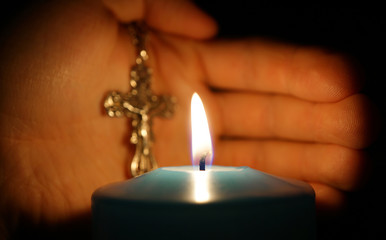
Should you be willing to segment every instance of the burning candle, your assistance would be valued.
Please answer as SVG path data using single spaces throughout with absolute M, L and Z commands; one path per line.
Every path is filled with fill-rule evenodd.
M 161 168 L 133 179 L 122 182 L 110 184 L 95 191 L 92 197 L 93 231 L 95 239 L 151 239 L 155 238 L 174 239 L 222 238 L 229 239 L 255 238 L 262 239 L 315 239 L 315 219 L 314 194 L 313 190 L 308 184 L 298 181 L 280 178 L 246 167 L 234 167 L 212 166 L 213 154 L 211 138 L 204 108 L 198 95 L 194 94 L 192 98 L 192 166 L 169 167 Z

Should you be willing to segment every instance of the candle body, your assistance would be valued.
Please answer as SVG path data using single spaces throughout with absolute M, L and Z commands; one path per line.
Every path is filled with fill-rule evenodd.
M 92 197 L 92 207 L 94 234 L 95 239 L 119 239 L 140 238 L 144 239 L 159 238 L 171 239 L 218 238 L 248 238 L 256 236 L 260 239 L 315 239 L 315 223 L 314 194 L 313 190 L 309 185 L 299 181 L 287 180 L 245 167 L 223 167 L 213 166 L 209 171 L 193 171 L 191 166 L 176 167 L 161 168 L 142 176 L 123 182 L 108 185 L 95 191 Z

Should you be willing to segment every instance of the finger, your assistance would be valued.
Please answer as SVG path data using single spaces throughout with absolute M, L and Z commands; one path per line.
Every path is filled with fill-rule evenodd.
M 356 72 L 349 62 L 348 58 L 314 48 L 308 47 L 299 47 L 260 40 L 245 40 L 236 42 L 217 42 L 200 45 L 198 49 L 202 59 L 202 64 L 205 68 L 207 75 L 207 81 L 210 86 L 223 89 L 232 89 L 287 94 L 309 100 L 321 102 L 334 102 L 342 99 L 359 91 L 361 85 L 358 76 Z
M 217 26 L 214 20 L 199 9 L 190 1 L 186 0 L 107 0 L 103 0 L 107 8 L 122 22 L 129 22 L 137 20 L 145 20 L 150 26 L 162 31 L 194 38 L 209 38 L 215 35 L 217 31 Z
M 346 198 L 346 194 L 343 192 L 327 185 L 316 183 L 310 183 L 313 188 L 315 192 L 316 209 L 319 216 L 320 215 L 328 215 L 331 213 L 335 213 L 343 208 L 347 200 Z
M 336 145 L 298 143 L 292 142 L 270 141 L 252 141 L 230 140 L 222 140 L 217 143 L 214 162 L 219 165 L 228 165 L 235 166 L 246 165 L 274 175 L 298 179 L 304 181 L 325 184 L 335 188 L 348 191 L 353 190 L 361 186 L 368 164 L 365 155 L 362 151 L 355 150 Z
M 376 118 L 372 105 L 368 99 L 363 95 L 357 94 L 336 103 L 316 103 L 300 100 L 295 98 L 278 95 L 258 94 L 224 93 L 217 93 L 216 97 L 223 121 L 222 132 L 223 136 L 237 137 L 286 139 L 316 142 L 332 143 L 354 148 L 362 148 L 370 144 L 375 137 L 377 131 L 377 127 L 373 123 Z

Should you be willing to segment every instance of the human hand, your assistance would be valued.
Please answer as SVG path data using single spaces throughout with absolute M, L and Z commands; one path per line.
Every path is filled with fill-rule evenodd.
M 146 1 L 146 7 L 123 1 L 107 1 L 103 4 L 91 1 L 62 2 L 36 7 L 41 16 L 26 15 L 2 44 L 1 69 L 1 136 L 0 189 L 2 197 L 0 207 L 7 230 L 23 224 L 54 225 L 68 222 L 90 211 L 90 195 L 96 188 L 107 183 L 127 179 L 127 163 L 134 154 L 128 143 L 129 129 L 127 119 L 110 119 L 103 112 L 102 101 L 109 90 L 125 91 L 129 88 L 128 71 L 134 60 L 134 49 L 125 30 L 118 23 L 144 19 L 153 29 L 148 44 L 150 57 L 149 64 L 154 70 L 153 90 L 157 93 L 167 93 L 178 97 L 179 109 L 171 120 L 156 119 L 154 125 L 156 141 L 154 148 L 156 158 L 161 166 L 190 164 L 189 155 L 188 122 L 190 97 L 195 90 L 200 94 L 207 109 L 215 142 L 215 165 L 246 165 L 281 176 L 291 177 L 310 182 L 315 189 L 318 206 L 332 209 L 340 206 L 346 190 L 353 190 L 360 181 L 366 161 L 361 150 L 372 140 L 370 104 L 363 95 L 357 95 L 361 85 L 344 58 L 315 49 L 301 48 L 257 40 L 230 42 L 201 42 L 194 40 L 210 37 L 215 33 L 215 24 L 184 1 Z
M 56 238 L 76 235 L 70 233 L 75 231 L 79 234 L 89 229 L 82 222 L 90 223 L 90 212 L 91 194 L 97 188 L 107 183 L 127 179 L 127 162 L 132 158 L 133 152 L 128 143 L 129 129 L 127 119 L 111 119 L 106 116 L 102 107 L 104 98 L 109 90 L 129 90 L 128 71 L 134 60 L 134 50 L 126 30 L 112 13 L 117 6 L 122 12 L 117 13 L 120 21 L 129 22 L 134 20 L 145 19 L 150 26 L 158 31 L 199 39 L 211 37 L 216 33 L 216 24 L 188 1 L 155 0 L 151 1 L 118 1 L 102 3 L 101 1 L 50 1 L 34 2 L 28 7 L 16 9 L 14 17 L 6 20 L 7 24 L 1 31 L 0 52 L 1 100 L 0 135 L 0 240 L 8 234 L 22 238 L 32 233 L 40 234 L 60 231 L 61 234 L 54 233 Z M 156 79 L 155 84 L 162 85 L 162 78 Z
M 188 58 L 176 57 L 176 65 L 180 64 L 184 71 L 174 77 L 168 72 L 166 64 L 159 67 L 160 76 L 171 83 L 168 89 L 173 89 L 179 100 L 191 95 L 191 89 L 198 91 L 206 105 L 215 141 L 214 152 L 215 156 L 214 163 L 218 165 L 246 165 L 273 174 L 309 182 L 315 190 L 316 198 L 316 206 L 321 215 L 335 212 L 345 205 L 347 192 L 360 188 L 369 172 L 369 163 L 363 150 L 375 139 L 378 126 L 376 109 L 366 96 L 359 93 L 362 86 L 359 71 L 350 59 L 342 55 L 311 47 L 299 47 L 256 39 L 236 41 L 222 41 L 199 43 L 165 37 L 168 44 L 161 47 L 157 56 L 167 56 L 168 45 L 176 52 L 184 52 Z M 162 151 L 167 148 L 167 139 L 163 139 L 156 146 L 158 156 L 169 155 L 160 158 L 161 164 L 168 159 L 182 159 L 173 155 L 173 151 Z M 170 126 L 157 129 L 159 136 L 167 136 L 171 129 L 182 129 Z M 173 66 L 173 59 L 159 57 L 156 62 L 167 62 Z M 187 44 L 192 44 L 190 53 L 184 50 Z M 189 109 L 189 103 L 187 98 L 182 109 Z M 177 79 L 187 80 L 193 87 L 189 89 L 186 83 Z M 183 138 L 170 145 L 181 143 Z M 182 89 L 187 89 L 186 93 L 180 94 Z M 186 111 L 183 116 L 190 114 Z

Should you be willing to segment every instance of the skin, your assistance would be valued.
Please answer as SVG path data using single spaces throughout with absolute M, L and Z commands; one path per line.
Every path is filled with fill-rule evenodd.
M 214 141 L 215 156 L 214 163 L 218 165 L 246 165 L 266 172 L 309 182 L 315 188 L 317 209 L 321 212 L 335 212 L 344 206 L 346 192 L 360 188 L 368 168 L 368 162 L 362 149 L 368 146 L 374 138 L 376 130 L 376 112 L 367 97 L 359 93 L 361 82 L 355 67 L 344 56 L 316 48 L 296 46 L 256 39 L 229 41 L 207 40 L 216 34 L 216 24 L 188 1 L 154 0 L 108 0 L 102 1 L 53 1 L 43 4 L 36 4 L 31 11 L 21 11 L 2 31 L 0 65 L 0 237 L 20 234 L 21 230 L 40 234 L 45 230 L 66 232 L 70 229 L 88 234 L 77 221 L 90 223 L 90 198 L 93 191 L 100 186 L 129 178 L 127 165 L 133 154 L 133 148 L 129 143 L 130 130 L 128 118 L 110 119 L 104 113 L 102 102 L 108 91 L 114 90 L 125 91 L 129 90 L 128 71 L 134 60 L 134 51 L 130 38 L 121 23 L 142 19 L 153 29 L 148 37 L 149 64 L 154 70 L 153 92 L 177 96 L 179 106 L 175 116 L 169 120 L 157 118 L 154 122 L 155 143 L 154 152 L 160 166 L 181 165 L 190 164 L 189 135 L 190 96 L 197 91 L 204 101 Z

